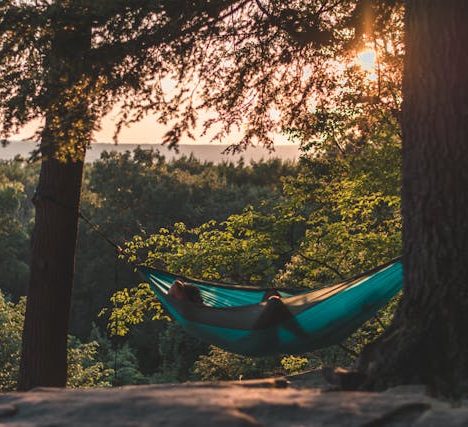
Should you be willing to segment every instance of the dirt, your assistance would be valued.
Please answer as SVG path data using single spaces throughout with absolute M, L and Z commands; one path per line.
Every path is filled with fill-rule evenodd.
M 453 403 L 429 398 L 421 386 L 404 386 L 379 393 L 348 391 L 336 391 L 324 385 L 315 372 L 286 378 L 232 382 L 169 384 L 100 389 L 72 389 L 38 388 L 26 393 L 8 393 L 0 395 L 0 426 L 7 426 L 172 426 L 206 427 L 211 426 L 373 426 L 377 427 L 400 426 L 468 426 L 468 401 Z

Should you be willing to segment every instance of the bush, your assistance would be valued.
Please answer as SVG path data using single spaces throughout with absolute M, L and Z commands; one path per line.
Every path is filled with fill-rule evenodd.
M 278 362 L 277 358 L 254 358 L 231 353 L 211 345 L 209 355 L 201 355 L 194 365 L 194 372 L 198 378 L 205 381 L 224 380 L 238 380 L 263 377 L 271 375 L 278 369 Z
M 23 325 L 26 302 L 24 297 L 16 304 L 9 302 L 0 290 L 0 391 L 9 391 L 15 389 L 18 377 L 21 349 L 22 329 Z
M 98 354 L 99 344 L 95 341 L 87 343 L 82 343 L 76 338 L 70 336 L 68 342 L 68 371 L 67 386 L 72 388 L 95 387 L 111 387 L 110 380 L 114 373 L 113 369 L 106 368 L 103 362 L 97 360 Z
M 286 356 L 281 359 L 281 365 L 285 371 L 289 374 L 295 374 L 300 372 L 304 370 L 309 364 L 309 359 L 305 357 L 297 356 Z
M 8 300 L 0 290 L 0 391 L 10 391 L 15 390 L 18 379 L 21 351 L 22 332 L 26 302 L 26 298 L 22 298 L 16 304 Z M 99 344 L 95 341 L 83 343 L 76 338 L 69 335 L 68 362 L 68 379 L 67 386 L 72 387 L 101 387 L 110 386 L 109 380 L 113 374 L 113 370 L 106 367 L 105 363 L 99 359 Z

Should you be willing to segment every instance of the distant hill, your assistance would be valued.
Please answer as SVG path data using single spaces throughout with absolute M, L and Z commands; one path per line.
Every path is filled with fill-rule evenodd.
M 279 158 L 283 160 L 296 160 L 299 156 L 299 150 L 298 145 L 279 145 L 275 147 L 275 151 L 271 152 L 262 147 L 251 147 L 242 153 L 234 155 L 221 153 L 227 148 L 227 145 L 180 145 L 179 153 L 169 149 L 165 146 L 157 144 L 142 144 L 141 148 L 152 148 L 158 151 L 168 159 L 177 158 L 183 155 L 190 155 L 192 152 L 194 156 L 202 161 L 217 163 L 223 160 L 237 162 L 242 156 L 247 164 L 252 160 L 257 161 L 262 159 Z M 116 151 L 120 152 L 131 151 L 140 144 L 110 144 L 96 143 L 87 151 L 86 162 L 92 162 L 99 158 L 103 151 Z M 5 147 L 0 147 L 0 159 L 12 159 L 17 155 L 27 158 L 29 154 L 34 148 L 34 144 L 26 142 L 15 141 L 10 143 Z

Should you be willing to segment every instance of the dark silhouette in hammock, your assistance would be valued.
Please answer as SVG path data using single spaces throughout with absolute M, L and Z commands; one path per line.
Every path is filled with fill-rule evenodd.
M 187 301 L 199 304 L 204 305 L 203 299 L 201 295 L 200 290 L 195 286 L 189 284 L 185 282 L 180 279 L 176 279 L 168 292 L 168 295 L 175 299 L 180 300 Z

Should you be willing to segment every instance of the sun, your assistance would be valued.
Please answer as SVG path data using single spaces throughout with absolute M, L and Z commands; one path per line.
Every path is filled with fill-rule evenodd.
M 368 74 L 367 77 L 370 80 L 376 80 L 377 78 L 376 69 L 377 55 L 375 50 L 371 48 L 366 48 L 358 53 L 356 58 L 356 62 L 361 68 L 364 71 Z

